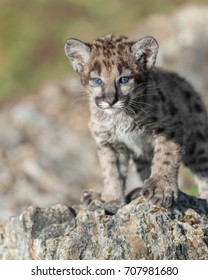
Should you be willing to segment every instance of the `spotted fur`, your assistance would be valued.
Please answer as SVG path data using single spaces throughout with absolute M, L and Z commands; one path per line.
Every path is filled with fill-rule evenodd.
M 106 37 L 99 38 L 91 43 L 84 43 L 75 39 L 70 39 L 66 42 L 65 51 L 75 70 L 79 73 L 81 81 L 89 95 L 91 113 L 89 127 L 96 142 L 104 179 L 104 189 L 101 195 L 101 199 L 106 202 L 114 202 L 125 203 L 124 193 L 129 159 L 133 159 L 144 182 L 142 190 L 134 193 L 133 198 L 141 194 L 154 204 L 170 207 L 177 200 L 178 192 L 178 173 L 179 167 L 182 162 L 191 169 L 198 183 L 201 196 L 208 194 L 208 134 L 207 113 L 204 105 L 200 97 L 189 83 L 175 73 L 171 73 L 154 67 L 159 45 L 153 37 L 147 37 L 134 41 L 124 36 L 107 35 Z M 127 82 L 121 83 L 121 77 L 127 77 Z M 97 86 L 96 82 L 102 83 Z

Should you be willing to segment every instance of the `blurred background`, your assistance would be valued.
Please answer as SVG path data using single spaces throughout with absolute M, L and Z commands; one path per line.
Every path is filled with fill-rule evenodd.
M 95 145 L 89 133 L 87 125 L 88 113 L 87 98 L 83 97 L 83 90 L 80 86 L 78 78 L 73 71 L 64 54 L 64 44 L 67 38 L 72 37 L 78 38 L 84 41 L 90 41 L 100 36 L 110 33 L 122 34 L 137 38 L 148 35 L 154 36 L 159 43 L 160 47 L 157 64 L 167 69 L 176 71 L 189 80 L 201 94 L 208 105 L 208 0 L 187 1 L 179 0 L 159 0 L 155 1 L 147 0 L 116 0 L 112 1 L 100 0 L 32 0 L 0 0 L 0 220 L 6 219 L 13 215 L 17 215 L 29 205 L 47 206 L 56 203 L 71 205 L 78 202 L 82 190 L 88 188 L 102 189 L 102 182 Z M 180 184 L 183 190 L 192 194 L 196 194 L 196 189 L 190 172 L 182 167 L 181 171 Z M 129 190 L 140 184 L 132 166 L 128 183 Z

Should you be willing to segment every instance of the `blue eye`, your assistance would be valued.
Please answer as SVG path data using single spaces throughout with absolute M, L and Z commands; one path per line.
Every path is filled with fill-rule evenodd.
M 124 76 L 119 79 L 119 83 L 124 84 L 128 82 L 130 78 L 131 77 L 125 76 Z
M 92 78 L 93 83 L 96 85 L 101 85 L 102 84 L 102 80 L 98 78 Z

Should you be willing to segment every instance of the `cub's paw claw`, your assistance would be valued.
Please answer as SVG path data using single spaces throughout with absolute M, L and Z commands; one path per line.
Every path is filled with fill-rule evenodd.
M 166 208 L 170 208 L 173 204 L 174 202 L 177 198 L 177 184 L 174 185 L 174 186 L 167 181 L 163 179 L 157 178 L 153 178 L 153 177 L 146 180 L 144 186 L 141 191 L 141 193 L 145 199 L 151 202 L 152 204 L 161 206 Z
M 81 197 L 80 201 L 81 199 L 81 203 L 85 204 L 83 205 L 88 205 L 94 200 L 98 200 L 102 202 L 103 202 L 101 198 L 101 193 L 97 192 L 94 190 L 84 190 L 82 193 Z
M 130 192 L 126 197 L 126 203 L 129 203 L 135 199 L 142 196 L 141 192 L 142 188 L 139 188 L 139 187 L 135 189 Z

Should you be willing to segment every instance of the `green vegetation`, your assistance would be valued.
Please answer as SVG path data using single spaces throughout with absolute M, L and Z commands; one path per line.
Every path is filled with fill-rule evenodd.
M 193 187 L 192 185 L 188 191 L 188 194 L 196 196 L 198 193 L 198 189 L 197 185 L 193 185 Z
M 135 0 L 113 0 L 109 1 L 105 0 L 35 0 L 31 1 L 25 0 L 0 0 L 0 60 L 1 64 L 0 71 L 0 101 L 4 100 L 9 95 L 11 99 L 16 95 L 34 92 L 45 80 L 59 79 L 68 73 L 70 69 L 64 54 L 63 48 L 65 40 L 69 37 L 77 37 L 86 40 L 90 40 L 98 36 L 112 32 L 122 34 L 126 34 L 133 26 L 136 22 L 154 12 L 170 12 L 176 7 L 190 1 L 144 0 L 139 1 Z M 202 2 L 208 3 L 208 0 L 201 0 L 196 3 Z

